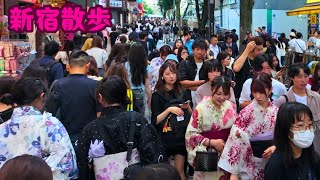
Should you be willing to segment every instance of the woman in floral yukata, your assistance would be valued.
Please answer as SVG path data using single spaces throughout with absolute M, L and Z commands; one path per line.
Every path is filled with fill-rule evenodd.
M 230 97 L 230 92 L 231 82 L 225 77 L 220 76 L 215 78 L 212 84 L 212 94 L 211 98 L 205 99 L 198 104 L 193 113 L 188 126 L 185 138 L 186 138 L 186 145 L 188 153 L 188 162 L 194 166 L 195 164 L 194 160 L 196 156 L 196 151 L 207 151 L 209 146 L 214 147 L 218 152 L 222 152 L 224 148 L 225 143 L 229 135 L 232 125 L 236 119 L 236 107 L 233 103 L 228 100 Z M 220 172 L 203 172 L 195 171 L 194 176 L 194 180 L 219 179 L 216 177 L 224 174 Z
M 233 180 L 239 179 L 239 177 L 243 180 L 253 179 L 258 180 L 263 180 L 264 171 L 263 170 L 268 159 L 275 150 L 275 146 L 272 146 L 273 133 L 275 125 L 278 108 L 271 103 L 270 99 L 272 92 L 272 81 L 270 76 L 264 73 L 256 74 L 251 85 L 251 92 L 253 95 L 254 99 L 251 104 L 244 108 L 240 113 L 231 130 L 230 135 L 226 143 L 218 164 L 220 168 L 232 174 L 230 179 Z
M 11 97 L 18 106 L 13 111 L 12 118 L 0 125 L 0 169 L 5 162 L 15 157 L 25 154 L 36 156 L 42 158 L 51 168 L 54 180 L 63 180 L 77 178 L 78 174 L 75 153 L 68 134 L 65 128 L 59 120 L 54 117 L 49 113 L 41 113 L 40 110 L 44 105 L 46 88 L 44 84 L 40 79 L 28 77 L 20 79 L 14 86 Z
M 146 120 L 142 114 L 135 112 L 127 112 L 126 109 L 129 100 L 127 96 L 127 86 L 123 79 L 118 76 L 113 75 L 104 78 L 100 83 L 97 91 L 99 101 L 103 106 L 101 117 L 91 122 L 84 128 L 80 137 L 76 151 L 78 159 L 78 164 L 80 172 L 80 180 L 90 180 L 94 179 L 101 180 L 112 180 L 123 179 L 124 173 L 124 169 L 127 165 L 140 164 L 144 166 L 158 161 L 158 156 L 156 152 L 159 151 L 157 134 L 155 128 Z M 126 161 L 127 151 L 127 144 L 129 137 L 130 125 L 132 125 L 131 121 L 135 122 L 134 127 L 135 125 L 131 160 L 128 164 Z

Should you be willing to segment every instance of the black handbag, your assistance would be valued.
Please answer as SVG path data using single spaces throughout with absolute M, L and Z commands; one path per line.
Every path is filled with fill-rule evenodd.
M 129 136 L 127 144 L 127 155 L 126 160 L 128 164 L 131 160 L 132 151 L 134 142 L 133 143 L 134 134 L 136 123 L 136 118 L 135 120 L 136 112 L 130 111 L 131 117 L 129 133 Z M 135 175 L 143 168 L 141 163 L 137 163 L 127 166 L 124 170 L 124 180 L 132 180 Z
M 217 165 L 219 157 L 217 152 L 215 152 L 211 150 L 215 148 L 213 148 L 210 144 L 208 151 L 206 152 L 197 151 L 196 153 L 195 162 L 195 171 L 204 171 L 206 172 L 217 171 Z
M 262 158 L 262 154 L 263 154 L 265 150 L 273 145 L 273 140 L 267 140 L 263 141 L 250 141 L 250 144 L 253 152 L 253 156 L 258 158 Z

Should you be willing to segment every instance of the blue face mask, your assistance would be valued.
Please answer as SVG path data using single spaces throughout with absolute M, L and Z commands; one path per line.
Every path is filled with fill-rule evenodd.
M 306 130 L 305 132 L 296 131 L 292 131 L 290 130 L 294 135 L 293 139 L 292 139 L 289 137 L 296 146 L 303 149 L 304 148 L 308 148 L 312 145 L 314 138 L 314 132 L 310 130 Z

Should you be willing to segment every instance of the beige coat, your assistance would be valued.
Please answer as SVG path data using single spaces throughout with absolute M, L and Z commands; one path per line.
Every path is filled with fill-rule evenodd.
M 306 89 L 307 93 L 307 105 L 310 109 L 313 115 L 313 118 L 317 127 L 317 129 L 315 133 L 315 137 L 314 142 L 315 149 L 320 155 L 320 95 L 316 92 Z M 287 97 L 289 102 L 294 102 L 296 101 L 292 87 L 291 87 L 287 93 L 286 94 Z M 279 107 L 283 104 L 287 102 L 285 97 L 283 96 L 280 97 L 280 98 L 275 101 L 274 102 L 275 105 Z

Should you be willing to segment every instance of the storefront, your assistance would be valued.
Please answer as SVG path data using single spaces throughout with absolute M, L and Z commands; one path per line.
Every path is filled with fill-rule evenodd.
M 317 29 L 320 29 L 319 17 L 320 9 L 320 0 L 307 0 L 306 5 L 300 8 L 296 9 L 286 12 L 287 16 L 295 16 L 304 15 L 308 15 L 309 22 L 308 25 L 309 32 L 312 33 Z

